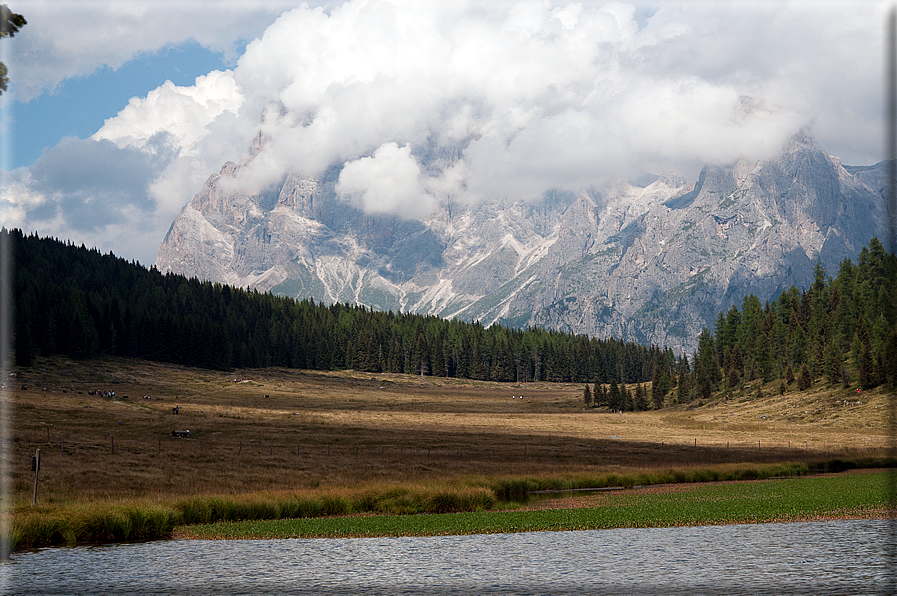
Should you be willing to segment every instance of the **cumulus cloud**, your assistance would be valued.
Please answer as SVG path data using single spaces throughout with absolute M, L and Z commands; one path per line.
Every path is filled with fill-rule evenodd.
M 646 170 L 678 170 L 692 177 L 703 163 L 729 163 L 741 157 L 762 157 L 776 151 L 790 135 L 815 118 L 816 125 L 843 117 L 852 95 L 837 90 L 844 103 L 825 104 L 816 95 L 863 53 L 877 53 L 877 45 L 860 31 L 881 17 L 875 9 L 851 16 L 848 26 L 838 22 L 844 9 L 805 4 L 733 6 L 704 3 L 666 4 L 649 7 L 618 3 L 557 4 L 527 1 L 496 4 L 357 0 L 326 11 L 305 7 L 283 14 L 241 57 L 232 75 L 245 96 L 240 117 L 265 116 L 260 128 L 266 140 L 265 152 L 240 173 L 247 190 L 256 191 L 292 170 L 315 176 L 336 163 L 348 168 L 343 194 L 373 212 L 416 213 L 440 200 L 439 171 L 417 179 L 416 196 L 405 183 L 391 197 L 374 177 L 359 175 L 377 166 L 402 164 L 402 172 L 433 169 L 422 157 L 426 146 L 456 147 L 461 154 L 449 192 L 468 200 L 483 200 L 493 196 L 538 197 L 549 187 L 576 190 Z M 741 96 L 769 97 L 778 109 L 740 113 Z M 852 118 L 867 134 L 880 115 L 865 113 Z M 845 37 L 838 46 L 856 45 L 843 55 L 828 52 L 829 39 Z M 856 141 L 854 152 L 868 151 L 869 142 Z M 368 190 L 359 187 L 363 179 L 372 181 Z
M 633 176 L 645 170 L 675 170 L 694 178 L 700 165 L 768 155 L 809 121 L 823 146 L 849 163 L 873 163 L 880 157 L 883 3 L 544 2 L 527 0 L 498 2 L 379 0 L 350 0 L 321 7 L 305 4 L 283 13 L 242 54 L 231 71 L 210 73 L 188 88 L 167 84 L 129 103 L 95 135 L 92 142 L 108 141 L 126 156 L 130 150 L 154 156 L 141 189 L 150 203 L 124 199 L 132 213 L 152 212 L 164 230 L 206 177 L 227 160 L 237 161 L 261 131 L 265 146 L 239 173 L 237 184 L 252 192 L 279 181 L 289 171 L 315 176 L 335 165 L 342 167 L 337 190 L 343 198 L 373 212 L 421 218 L 441 200 L 480 201 L 494 197 L 537 198 L 549 189 L 578 190 Z M 189 36 L 209 46 L 235 39 L 234 11 L 225 17 L 205 2 L 168 4 L 164 10 L 91 3 L 84 19 L 100 13 L 120 26 L 97 35 L 126 56 Z M 80 55 L 92 42 L 80 31 L 71 39 L 52 40 L 61 61 L 47 81 L 78 71 L 91 61 L 80 57 L 71 65 L 63 54 Z M 33 172 L 24 197 L 48 182 Z M 768 99 L 746 111 L 744 96 Z M 97 50 L 92 61 L 114 64 L 114 59 Z M 37 68 L 31 89 L 42 89 Z
M 408 217 L 423 217 L 431 213 L 435 205 L 435 198 L 425 191 L 421 181 L 421 168 L 412 156 L 408 145 L 400 148 L 396 143 L 390 142 L 379 147 L 371 157 L 365 157 L 346 163 L 341 171 L 336 187 L 336 192 L 370 213 L 396 213 L 400 211 Z
M 152 91 L 144 98 L 132 98 L 127 106 L 114 117 L 106 120 L 103 127 L 91 137 L 96 140 L 110 140 L 120 147 L 131 147 L 146 148 L 150 139 L 160 133 L 166 133 L 179 151 L 186 155 L 195 154 L 198 142 L 210 132 L 209 128 L 216 118 L 225 112 L 235 113 L 243 101 L 230 72 L 213 71 L 207 75 L 197 77 L 193 86 L 177 86 L 169 81 Z

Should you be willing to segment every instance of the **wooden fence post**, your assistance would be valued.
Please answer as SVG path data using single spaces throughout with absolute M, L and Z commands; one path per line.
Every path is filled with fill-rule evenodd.
M 36 498 L 38 482 L 40 466 L 41 457 L 40 456 L 40 449 L 37 449 L 34 457 L 32 461 L 32 466 L 34 470 L 35 474 L 34 478 L 33 495 L 32 506 L 36 505 Z

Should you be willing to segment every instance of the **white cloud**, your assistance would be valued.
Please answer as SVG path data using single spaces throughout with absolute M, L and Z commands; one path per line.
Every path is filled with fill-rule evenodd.
M 335 189 L 338 194 L 356 204 L 369 213 L 398 213 L 411 218 L 424 217 L 432 212 L 436 202 L 433 196 L 425 192 L 420 179 L 421 171 L 416 161 L 411 155 L 409 146 L 400 147 L 395 143 L 391 142 L 383 145 L 376 150 L 372 157 L 365 157 L 346 163 L 341 172 Z
M 461 187 L 469 199 L 493 196 L 536 197 L 551 186 L 576 190 L 643 169 L 684 169 L 691 176 L 701 164 L 768 155 L 811 118 L 832 122 L 845 116 L 841 106 L 822 104 L 815 96 L 821 86 L 862 55 L 877 52 L 880 42 L 858 32 L 878 18 L 875 6 L 850 16 L 851 25 L 838 25 L 846 6 L 760 4 L 749 8 L 696 3 L 662 4 L 640 26 L 636 6 L 620 3 L 550 4 L 542 2 L 519 2 L 491 5 L 451 2 L 355 1 L 330 10 L 300 8 L 282 15 L 240 58 L 233 76 L 246 97 L 240 116 L 251 120 L 264 110 L 265 153 L 240 174 L 249 191 L 277 181 L 290 169 L 313 175 L 336 163 L 355 163 L 390 143 L 410 149 L 410 160 L 429 144 L 464 145 Z M 768 96 L 782 108 L 738 120 L 733 117 L 742 95 Z M 830 38 L 840 27 L 855 45 L 845 56 L 828 52 Z M 390 201 L 375 206 L 373 193 L 363 203 L 368 210 L 400 209 Z M 782 40 L 793 25 L 801 41 Z M 878 115 L 863 114 L 863 125 L 878 121 Z M 816 71 L 795 77 L 810 62 Z
M 445 195 L 460 200 L 482 200 L 493 196 L 536 197 L 551 187 L 575 190 L 629 176 L 642 169 L 677 170 L 693 178 L 701 164 L 767 155 L 809 120 L 823 146 L 849 163 L 871 163 L 880 159 L 884 2 L 694 2 L 606 3 L 353 0 L 323 8 L 305 5 L 286 12 L 265 28 L 278 4 L 233 4 L 220 11 L 216 1 L 139 5 L 111 2 L 71 4 L 50 27 L 37 26 L 29 47 L 40 56 L 19 92 L 32 94 L 99 64 L 116 65 L 138 53 L 193 38 L 208 47 L 225 47 L 249 31 L 263 31 L 228 72 L 212 72 L 189 87 L 163 85 L 144 98 L 136 98 L 94 136 L 124 148 L 171 153 L 171 161 L 156 161 L 146 188 L 161 230 L 224 160 L 238 160 L 260 130 L 266 146 L 240 173 L 240 184 L 253 191 L 280 180 L 288 170 L 313 175 L 341 164 L 340 192 L 369 211 L 420 217 Z M 780 107 L 739 114 L 741 96 L 763 97 Z M 51 14 L 49 2 L 34 2 L 28 28 Z M 433 149 L 452 147 L 459 161 L 433 160 Z
M 66 78 L 88 75 L 100 67 L 107 66 L 115 69 L 143 53 L 152 53 L 162 48 L 192 41 L 214 51 L 233 54 L 236 42 L 257 38 L 283 10 L 296 5 L 296 1 L 268 0 L 261 2 L 245 2 L 234 0 L 155 0 L 151 2 L 140 0 L 28 0 L 14 5 L 13 10 L 22 14 L 29 22 L 14 39 L 5 41 L 11 48 L 8 60 L 15 69 L 14 94 L 19 101 L 28 101 L 45 91 L 51 91 Z
M 198 142 L 210 132 L 209 128 L 213 121 L 224 112 L 236 113 L 243 99 L 232 77 L 230 72 L 213 71 L 207 75 L 197 77 L 193 86 L 179 87 L 168 81 L 148 94 L 146 98 L 132 98 L 127 106 L 116 116 L 106 120 L 103 127 L 91 137 L 96 140 L 107 139 L 119 146 L 146 148 L 152 136 L 166 132 L 175 148 L 185 155 L 195 154 Z

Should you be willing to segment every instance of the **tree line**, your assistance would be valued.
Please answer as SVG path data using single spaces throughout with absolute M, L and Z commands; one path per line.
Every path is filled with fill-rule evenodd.
M 340 304 L 327 305 L 307 299 L 298 300 L 167 273 L 72 243 L 4 229 L 14 257 L 14 340 L 16 365 L 30 366 L 35 356 L 64 355 L 79 359 L 118 355 L 223 370 L 269 366 L 321 370 L 348 369 L 504 381 L 601 382 L 638 383 L 650 380 L 655 369 L 671 367 L 677 359 L 670 349 L 533 328 L 520 330 L 415 314 L 374 311 L 362 305 Z
M 855 265 L 850 258 L 841 261 L 836 278 L 829 277 L 822 263 L 815 264 L 813 284 L 807 289 L 789 288 L 773 300 L 763 303 L 753 294 L 744 297 L 740 309 L 735 305 L 717 316 L 714 333 L 705 328 L 699 338 L 697 351 L 692 362 L 683 353 L 675 368 L 655 368 L 649 400 L 626 394 L 626 389 L 611 388 L 612 398 L 604 387 L 586 388 L 584 395 L 587 404 L 608 405 L 617 409 L 643 409 L 661 407 L 665 401 L 684 403 L 709 398 L 717 391 L 743 390 L 779 379 L 778 391 L 783 393 L 789 389 L 806 390 L 817 382 L 864 390 L 887 384 L 897 389 L 897 256 L 886 252 L 880 241 L 875 237 L 861 251 Z

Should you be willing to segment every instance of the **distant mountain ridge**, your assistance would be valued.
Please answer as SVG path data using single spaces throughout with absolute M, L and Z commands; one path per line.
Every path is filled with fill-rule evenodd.
M 832 272 L 844 258 L 852 258 L 877 233 L 883 220 L 883 166 L 844 167 L 838 158 L 828 155 L 807 130 L 800 131 L 771 159 L 703 167 L 697 182 L 664 175 L 642 186 L 621 182 L 604 191 L 579 194 L 552 190 L 537 202 L 505 200 L 472 206 L 445 203 L 424 222 L 366 213 L 340 200 L 334 190 L 340 171 L 334 167 L 317 179 L 290 174 L 279 184 L 262 193 L 226 192 L 221 183 L 244 165 L 229 162 L 210 177 L 172 225 L 160 247 L 157 269 L 316 301 L 359 303 L 375 309 L 429 314 L 518 327 L 538 326 L 599 337 L 613 337 L 693 352 L 702 327 L 711 327 L 716 315 L 752 292 L 764 300 L 793 285 L 808 286 L 817 260 Z M 450 153 L 429 158 L 444 161 L 458 157 Z

